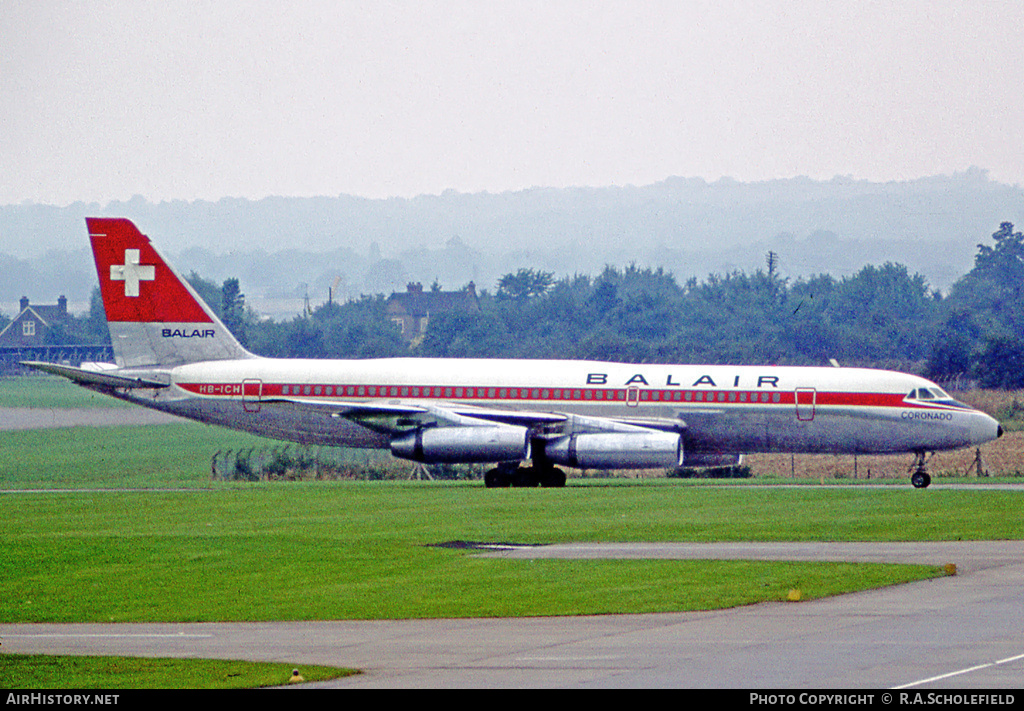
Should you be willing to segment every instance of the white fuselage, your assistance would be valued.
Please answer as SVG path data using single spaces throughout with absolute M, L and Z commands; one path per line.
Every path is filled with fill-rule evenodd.
M 382 432 L 337 416 L 349 403 L 394 406 L 437 406 L 455 409 L 546 413 L 649 424 L 656 429 L 680 431 L 686 452 L 703 453 L 803 452 L 840 453 L 890 453 L 936 451 L 980 444 L 997 437 L 997 421 L 948 397 L 926 379 L 896 372 L 849 368 L 629 364 L 581 361 L 401 358 L 369 360 L 322 360 L 249 358 L 188 364 L 162 370 L 172 383 L 170 388 L 123 390 L 119 397 L 194 419 L 285 440 L 325 445 L 387 448 L 391 438 Z M 928 398 L 913 396 L 921 389 L 930 389 Z M 561 427 L 574 428 L 571 416 Z

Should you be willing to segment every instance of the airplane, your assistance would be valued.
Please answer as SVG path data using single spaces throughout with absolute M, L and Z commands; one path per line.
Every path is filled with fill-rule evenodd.
M 262 357 L 249 353 L 132 222 L 123 218 L 86 218 L 116 362 L 67 365 L 27 361 L 27 366 L 66 377 L 82 386 L 133 403 L 203 422 L 303 444 L 389 449 L 394 456 L 422 463 L 494 463 L 483 478 L 487 487 L 530 486 L 561 487 L 567 483 L 563 467 L 586 469 L 638 469 L 736 465 L 744 453 L 914 454 L 913 487 L 927 488 L 926 454 L 985 443 L 1003 435 L 997 420 L 952 398 L 933 382 L 911 374 L 861 368 L 827 367 L 642 364 L 561 360 L 395 358 L 354 360 L 284 359 Z

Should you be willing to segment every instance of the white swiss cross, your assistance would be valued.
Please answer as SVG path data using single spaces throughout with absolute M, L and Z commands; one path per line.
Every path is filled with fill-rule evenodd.
M 139 281 L 150 281 L 155 279 L 155 266 L 149 265 L 140 265 L 140 249 L 126 249 L 124 255 L 125 263 L 121 265 L 110 265 L 110 278 L 114 281 L 125 281 L 124 293 L 125 297 L 139 297 Z

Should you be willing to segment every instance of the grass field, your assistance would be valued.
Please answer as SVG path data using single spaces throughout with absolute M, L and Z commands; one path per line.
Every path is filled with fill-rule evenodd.
M 74 385 L 67 380 L 56 376 L 31 375 L 16 377 L 0 377 L 0 407 L 29 407 L 48 408 L 52 407 L 75 408 L 108 407 L 129 408 L 134 406 L 113 398 Z
M 286 685 L 292 674 L 294 665 L 230 660 L 161 659 L 91 656 L 4 655 L 0 659 L 0 688 L 7 689 L 203 689 L 236 689 Z M 308 665 L 303 665 L 299 672 L 305 682 L 322 681 L 352 675 L 354 670 Z
M 706 609 L 782 599 L 795 587 L 811 598 L 935 575 L 939 571 L 926 566 L 680 561 L 515 561 L 478 558 L 463 552 L 428 545 L 454 540 L 517 542 L 679 540 L 936 540 L 1020 538 L 1023 533 L 1017 492 L 948 491 L 928 493 L 880 488 L 843 490 L 673 486 L 575 486 L 560 490 L 489 490 L 477 484 L 357 482 L 350 483 L 266 484 L 212 491 L 19 494 L 0 497 L 7 555 L 0 562 L 1 621 L 170 621 L 339 619 L 587 614 Z
M 111 427 L 77 427 L 0 432 L 0 488 L 211 488 L 210 460 L 214 452 L 266 446 L 267 440 L 246 434 L 196 423 L 177 423 L 168 425 Z

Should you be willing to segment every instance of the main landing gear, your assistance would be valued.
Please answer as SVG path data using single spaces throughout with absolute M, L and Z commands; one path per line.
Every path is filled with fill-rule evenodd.
M 927 488 L 931 482 L 931 478 L 926 469 L 926 452 L 917 452 L 915 455 L 914 470 L 911 476 L 911 482 L 914 487 L 920 489 Z
M 509 465 L 500 465 L 486 472 L 484 476 L 485 486 L 489 488 L 528 487 L 564 487 L 566 483 L 566 475 L 564 471 L 556 467 L 548 465 L 521 467 L 515 464 Z

